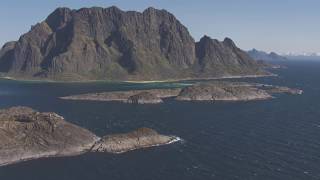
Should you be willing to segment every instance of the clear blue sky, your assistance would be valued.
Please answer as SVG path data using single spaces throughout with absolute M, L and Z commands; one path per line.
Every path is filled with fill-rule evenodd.
M 150 6 L 161 9 L 166 9 L 174 14 L 183 24 L 187 26 L 190 32 L 197 41 L 204 34 L 221 40 L 225 37 L 230 37 L 243 49 L 248 49 L 255 48 L 268 51 L 285 52 L 300 52 L 304 51 L 309 52 L 320 52 L 320 0 L 116 0 L 51 0 L 47 1 L 37 0 L 1 0 L 0 9 L 0 43 L 1 45 L 10 40 L 17 40 L 21 34 L 29 30 L 32 25 L 45 19 L 48 14 L 52 12 L 55 8 L 63 6 L 65 7 L 74 8 L 97 6 L 107 7 L 115 5 L 124 10 L 136 10 L 141 11 Z

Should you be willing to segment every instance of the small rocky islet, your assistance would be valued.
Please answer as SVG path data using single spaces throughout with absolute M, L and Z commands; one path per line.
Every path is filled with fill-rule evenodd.
M 74 100 L 107 101 L 116 101 L 125 103 L 138 104 L 152 104 L 163 103 L 163 99 L 172 98 L 177 101 L 241 101 L 264 100 L 274 98 L 273 95 L 276 94 L 285 94 L 298 95 L 304 92 L 301 90 L 282 86 L 278 86 L 254 83 L 240 82 L 216 81 L 212 82 L 205 82 L 197 83 L 193 85 L 182 88 L 156 89 L 137 90 L 123 91 L 115 91 L 98 93 L 94 93 L 75 95 L 68 96 L 59 98 L 69 100 Z
M 107 135 L 103 137 L 95 144 L 91 150 L 91 151 L 96 152 L 122 153 L 127 151 L 132 150 L 149 147 L 162 145 L 166 144 L 170 144 L 180 140 L 180 138 L 173 136 L 162 135 L 151 129 L 147 128 L 141 128 L 134 131 L 127 133 L 111 135 Z
M 29 160 L 50 157 L 74 156 L 89 152 L 98 152 L 121 153 L 137 149 L 168 144 L 178 141 L 180 139 L 175 136 L 168 136 L 162 135 L 151 129 L 147 128 L 141 128 L 126 134 L 122 134 L 108 135 L 101 138 L 89 131 L 66 121 L 62 116 L 52 112 L 39 112 L 27 107 L 13 107 L 0 110 L 0 166 L 2 166 Z

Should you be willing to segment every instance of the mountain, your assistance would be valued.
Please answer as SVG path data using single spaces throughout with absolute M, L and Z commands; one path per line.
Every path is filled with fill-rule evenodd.
M 284 53 L 280 55 L 287 56 L 320 56 L 320 52 L 287 52 L 289 53 Z
M 296 60 L 320 60 L 320 53 L 318 52 L 305 52 L 299 53 L 290 52 L 282 54 L 284 56 L 289 59 Z
M 67 8 L 58 8 L 43 21 L 33 26 L 30 31 L 22 35 L 18 41 L 6 43 L 0 51 L 0 72 L 6 75 L 18 78 L 31 79 L 37 78 L 59 80 L 157 80 L 214 77 L 237 75 L 249 75 L 266 74 L 261 71 L 258 64 L 243 51 L 237 47 L 231 39 L 227 38 L 222 42 L 204 36 L 199 42 L 195 42 L 185 26 L 180 23 L 173 15 L 165 10 L 160 10 L 153 8 L 148 8 L 142 12 L 128 11 L 123 11 L 114 6 L 107 8 L 94 7 L 75 10 Z
M 254 49 L 250 50 L 249 49 L 248 53 L 252 58 L 256 60 L 271 61 L 282 61 L 287 60 L 287 58 L 283 56 L 281 56 L 274 52 L 268 53 Z
M 225 38 L 223 42 L 221 42 L 215 39 L 211 39 L 209 36 L 205 36 L 200 39 L 200 41 L 196 43 L 196 56 L 198 60 L 197 64 L 200 68 L 201 74 L 209 77 L 212 76 L 218 77 L 222 75 L 224 76 L 242 74 L 242 75 L 247 74 L 252 74 L 256 73 L 260 71 L 260 67 L 257 62 L 250 57 L 246 52 L 239 49 L 231 39 Z

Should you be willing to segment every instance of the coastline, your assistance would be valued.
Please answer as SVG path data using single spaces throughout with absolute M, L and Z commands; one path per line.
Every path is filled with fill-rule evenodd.
M 253 78 L 270 77 L 278 77 L 278 75 L 276 74 L 269 74 L 267 75 L 243 75 L 227 76 L 217 77 L 199 78 L 190 78 L 174 79 L 162 80 L 144 81 L 122 81 L 120 82 L 135 83 L 142 83 L 140 84 L 149 83 L 157 83 L 174 82 L 186 81 L 199 80 L 197 81 L 206 80 L 216 80 L 233 79 L 249 78 Z
M 128 83 L 139 84 L 160 83 L 171 83 L 183 81 L 189 81 L 196 80 L 194 81 L 211 80 L 216 80 L 233 79 L 252 78 L 273 77 L 278 77 L 278 75 L 273 73 L 269 74 L 263 75 L 240 75 L 215 77 L 199 78 L 186 78 L 176 79 L 156 80 L 129 80 L 120 81 L 112 80 L 91 80 L 71 81 L 61 81 L 57 80 L 41 79 L 23 79 L 17 78 L 10 76 L 6 76 L 0 77 L 0 79 L 15 81 L 28 82 L 49 83 L 96 83 L 100 82 L 107 83 Z
M 20 163 L 29 161 L 34 160 L 44 159 L 48 158 L 52 158 L 69 157 L 73 157 L 78 156 L 89 153 L 102 153 L 100 152 L 96 152 L 92 151 L 92 149 L 94 146 L 93 144 L 92 147 L 90 149 L 82 151 L 83 152 L 77 152 L 66 154 L 52 154 L 48 153 L 47 155 L 41 155 L 35 156 L 28 158 L 21 159 L 18 161 L 13 161 L 0 164 L 0 167 L 11 165 L 19 164 Z M 141 149 L 145 149 L 153 147 L 157 147 L 167 145 L 174 144 L 174 143 L 182 141 L 182 140 L 180 137 L 176 136 L 171 136 L 173 139 L 170 141 L 166 143 L 160 144 L 156 144 L 148 146 L 144 146 L 126 150 L 126 151 L 117 152 L 113 152 L 109 154 L 122 154 L 131 151 L 133 151 Z M 96 143 L 100 141 L 98 140 L 97 140 Z
M 90 150 L 88 151 L 84 151 L 76 153 L 75 151 L 75 153 L 65 154 L 51 154 L 40 156 L 42 155 L 35 156 L 28 158 L 24 158 L 17 161 L 13 161 L 0 164 L 0 167 L 11 165 L 19 164 L 19 163 L 35 160 L 50 158 L 56 158 L 69 157 L 73 157 L 82 155 L 88 153 L 92 152 Z
M 111 154 L 122 154 L 128 152 L 137 150 L 142 149 L 147 149 L 149 148 L 162 146 L 167 145 L 174 144 L 174 143 L 182 141 L 183 140 L 179 137 L 177 136 L 170 136 L 172 137 L 172 141 L 171 139 L 170 141 L 165 143 L 161 143 L 150 145 L 143 146 L 129 149 L 123 151 L 119 151 L 111 152 Z M 98 153 L 102 153 L 100 152 L 95 152 Z M 90 152 L 92 152 L 91 150 Z

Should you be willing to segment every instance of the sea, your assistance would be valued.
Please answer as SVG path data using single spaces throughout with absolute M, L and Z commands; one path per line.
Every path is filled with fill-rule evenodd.
M 65 117 L 68 121 L 88 129 L 101 136 L 107 134 L 128 132 L 141 127 L 153 128 L 160 133 L 179 136 L 183 141 L 173 144 L 128 152 L 123 154 L 89 153 L 73 157 L 46 158 L 0 167 L 0 180 L 127 180 L 252 180 L 320 180 L 320 61 L 300 61 L 280 62 L 286 68 L 271 70 L 279 76 L 274 77 L 235 79 L 232 81 L 247 81 L 286 86 L 303 89 L 305 94 L 295 96 L 282 94 L 271 100 L 244 102 L 178 102 L 168 98 L 163 104 L 143 105 L 136 105 L 111 102 L 77 101 L 63 100 L 57 97 L 83 93 L 154 88 L 179 87 L 194 83 L 194 81 L 186 81 L 171 83 L 151 83 L 147 84 L 131 83 L 97 82 L 83 83 L 67 83 L 47 82 L 0 80 L 0 108 L 5 108 L 13 106 L 28 106 L 40 111 L 55 112 Z

